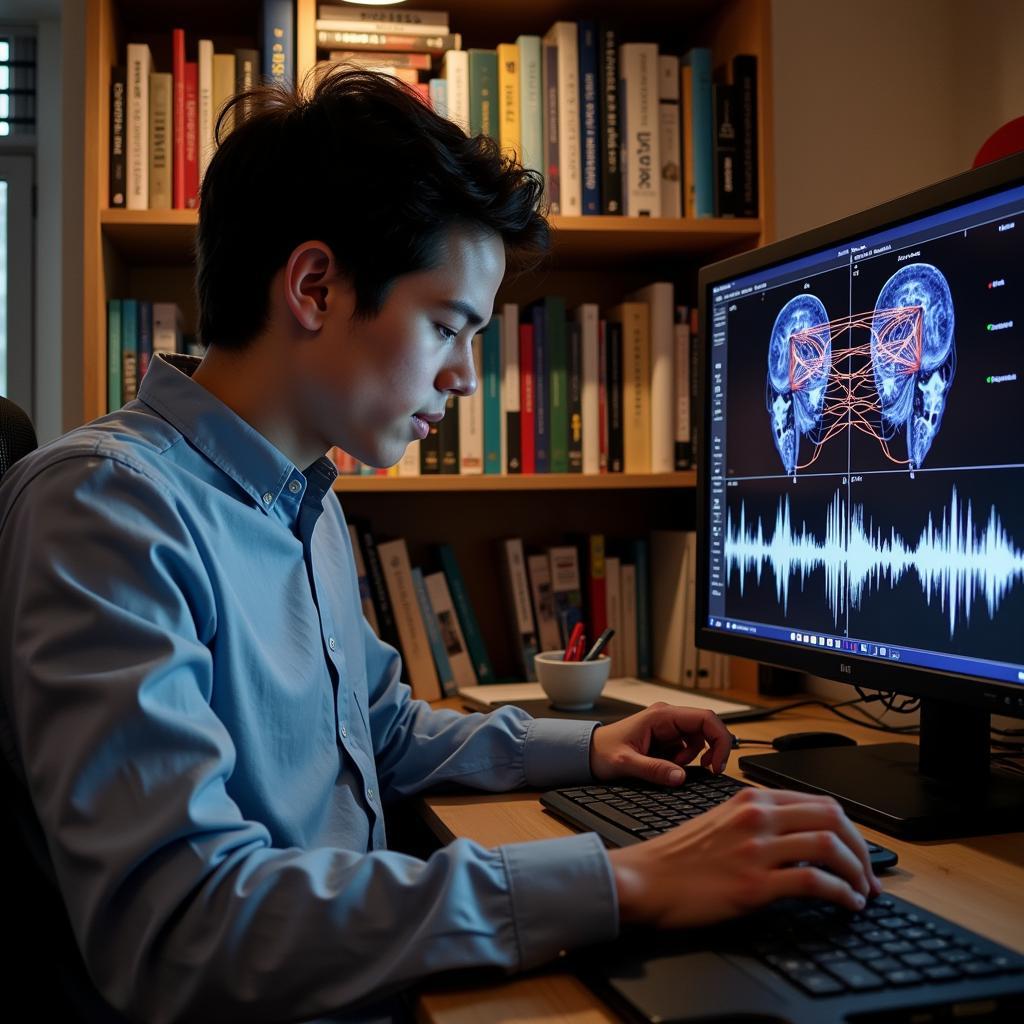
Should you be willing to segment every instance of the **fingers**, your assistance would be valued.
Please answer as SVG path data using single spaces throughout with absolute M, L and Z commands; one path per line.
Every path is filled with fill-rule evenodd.
M 653 706 L 648 710 L 653 713 L 652 734 L 657 741 L 664 744 L 671 744 L 683 739 L 685 749 L 693 748 L 693 752 L 686 760 L 691 760 L 706 743 L 708 748 L 701 760 L 701 764 L 717 773 L 723 772 L 732 748 L 732 737 L 722 721 L 713 712 L 662 704 Z
M 766 903 L 777 899 L 792 898 L 824 899 L 855 911 L 863 908 L 866 901 L 860 893 L 855 891 L 842 879 L 820 868 L 809 866 L 796 866 L 771 872 L 766 883 Z
M 863 866 L 849 846 L 833 832 L 827 831 L 798 833 L 769 839 L 763 844 L 762 851 L 765 863 L 773 868 L 789 866 L 808 866 L 824 868 L 847 883 L 850 889 L 866 898 L 871 892 L 871 888 L 865 876 Z

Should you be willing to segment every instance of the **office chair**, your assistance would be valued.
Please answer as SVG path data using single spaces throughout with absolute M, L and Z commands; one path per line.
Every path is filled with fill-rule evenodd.
M 60 893 L 39 863 L 39 852 L 32 852 L 42 831 L 37 829 L 34 843 L 25 824 L 34 820 L 34 810 L 29 792 L 5 756 L 0 756 L 0 798 L 3 804 L 4 836 L 0 843 L 0 863 L 7 888 L 5 921 L 10 949 L 16 950 L 15 959 L 6 965 L 4 1005 L 30 1008 L 34 1017 L 92 1024 L 123 1024 L 124 1018 L 109 1007 L 93 986 L 80 956 Z M 13 464 L 37 447 L 36 435 L 28 415 L 12 401 L 0 395 L 0 481 Z

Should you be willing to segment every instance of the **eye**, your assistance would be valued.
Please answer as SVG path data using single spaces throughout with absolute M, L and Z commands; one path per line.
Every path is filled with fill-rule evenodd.
M 458 331 L 453 330 L 439 323 L 436 323 L 435 327 L 442 338 L 445 342 L 453 341 L 457 337 Z

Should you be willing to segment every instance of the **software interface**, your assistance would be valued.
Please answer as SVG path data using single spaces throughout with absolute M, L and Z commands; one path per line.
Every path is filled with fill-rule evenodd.
M 808 647 L 1024 684 L 1024 187 L 1017 187 L 729 281 L 713 282 L 708 291 L 710 416 L 710 531 L 709 628 Z

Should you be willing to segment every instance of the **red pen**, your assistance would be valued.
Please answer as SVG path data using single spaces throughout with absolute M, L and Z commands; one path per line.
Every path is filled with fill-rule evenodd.
M 576 656 L 576 651 L 580 644 L 583 634 L 583 626 L 582 622 L 577 622 L 572 629 L 563 654 L 563 661 L 568 661 L 579 660 Z

